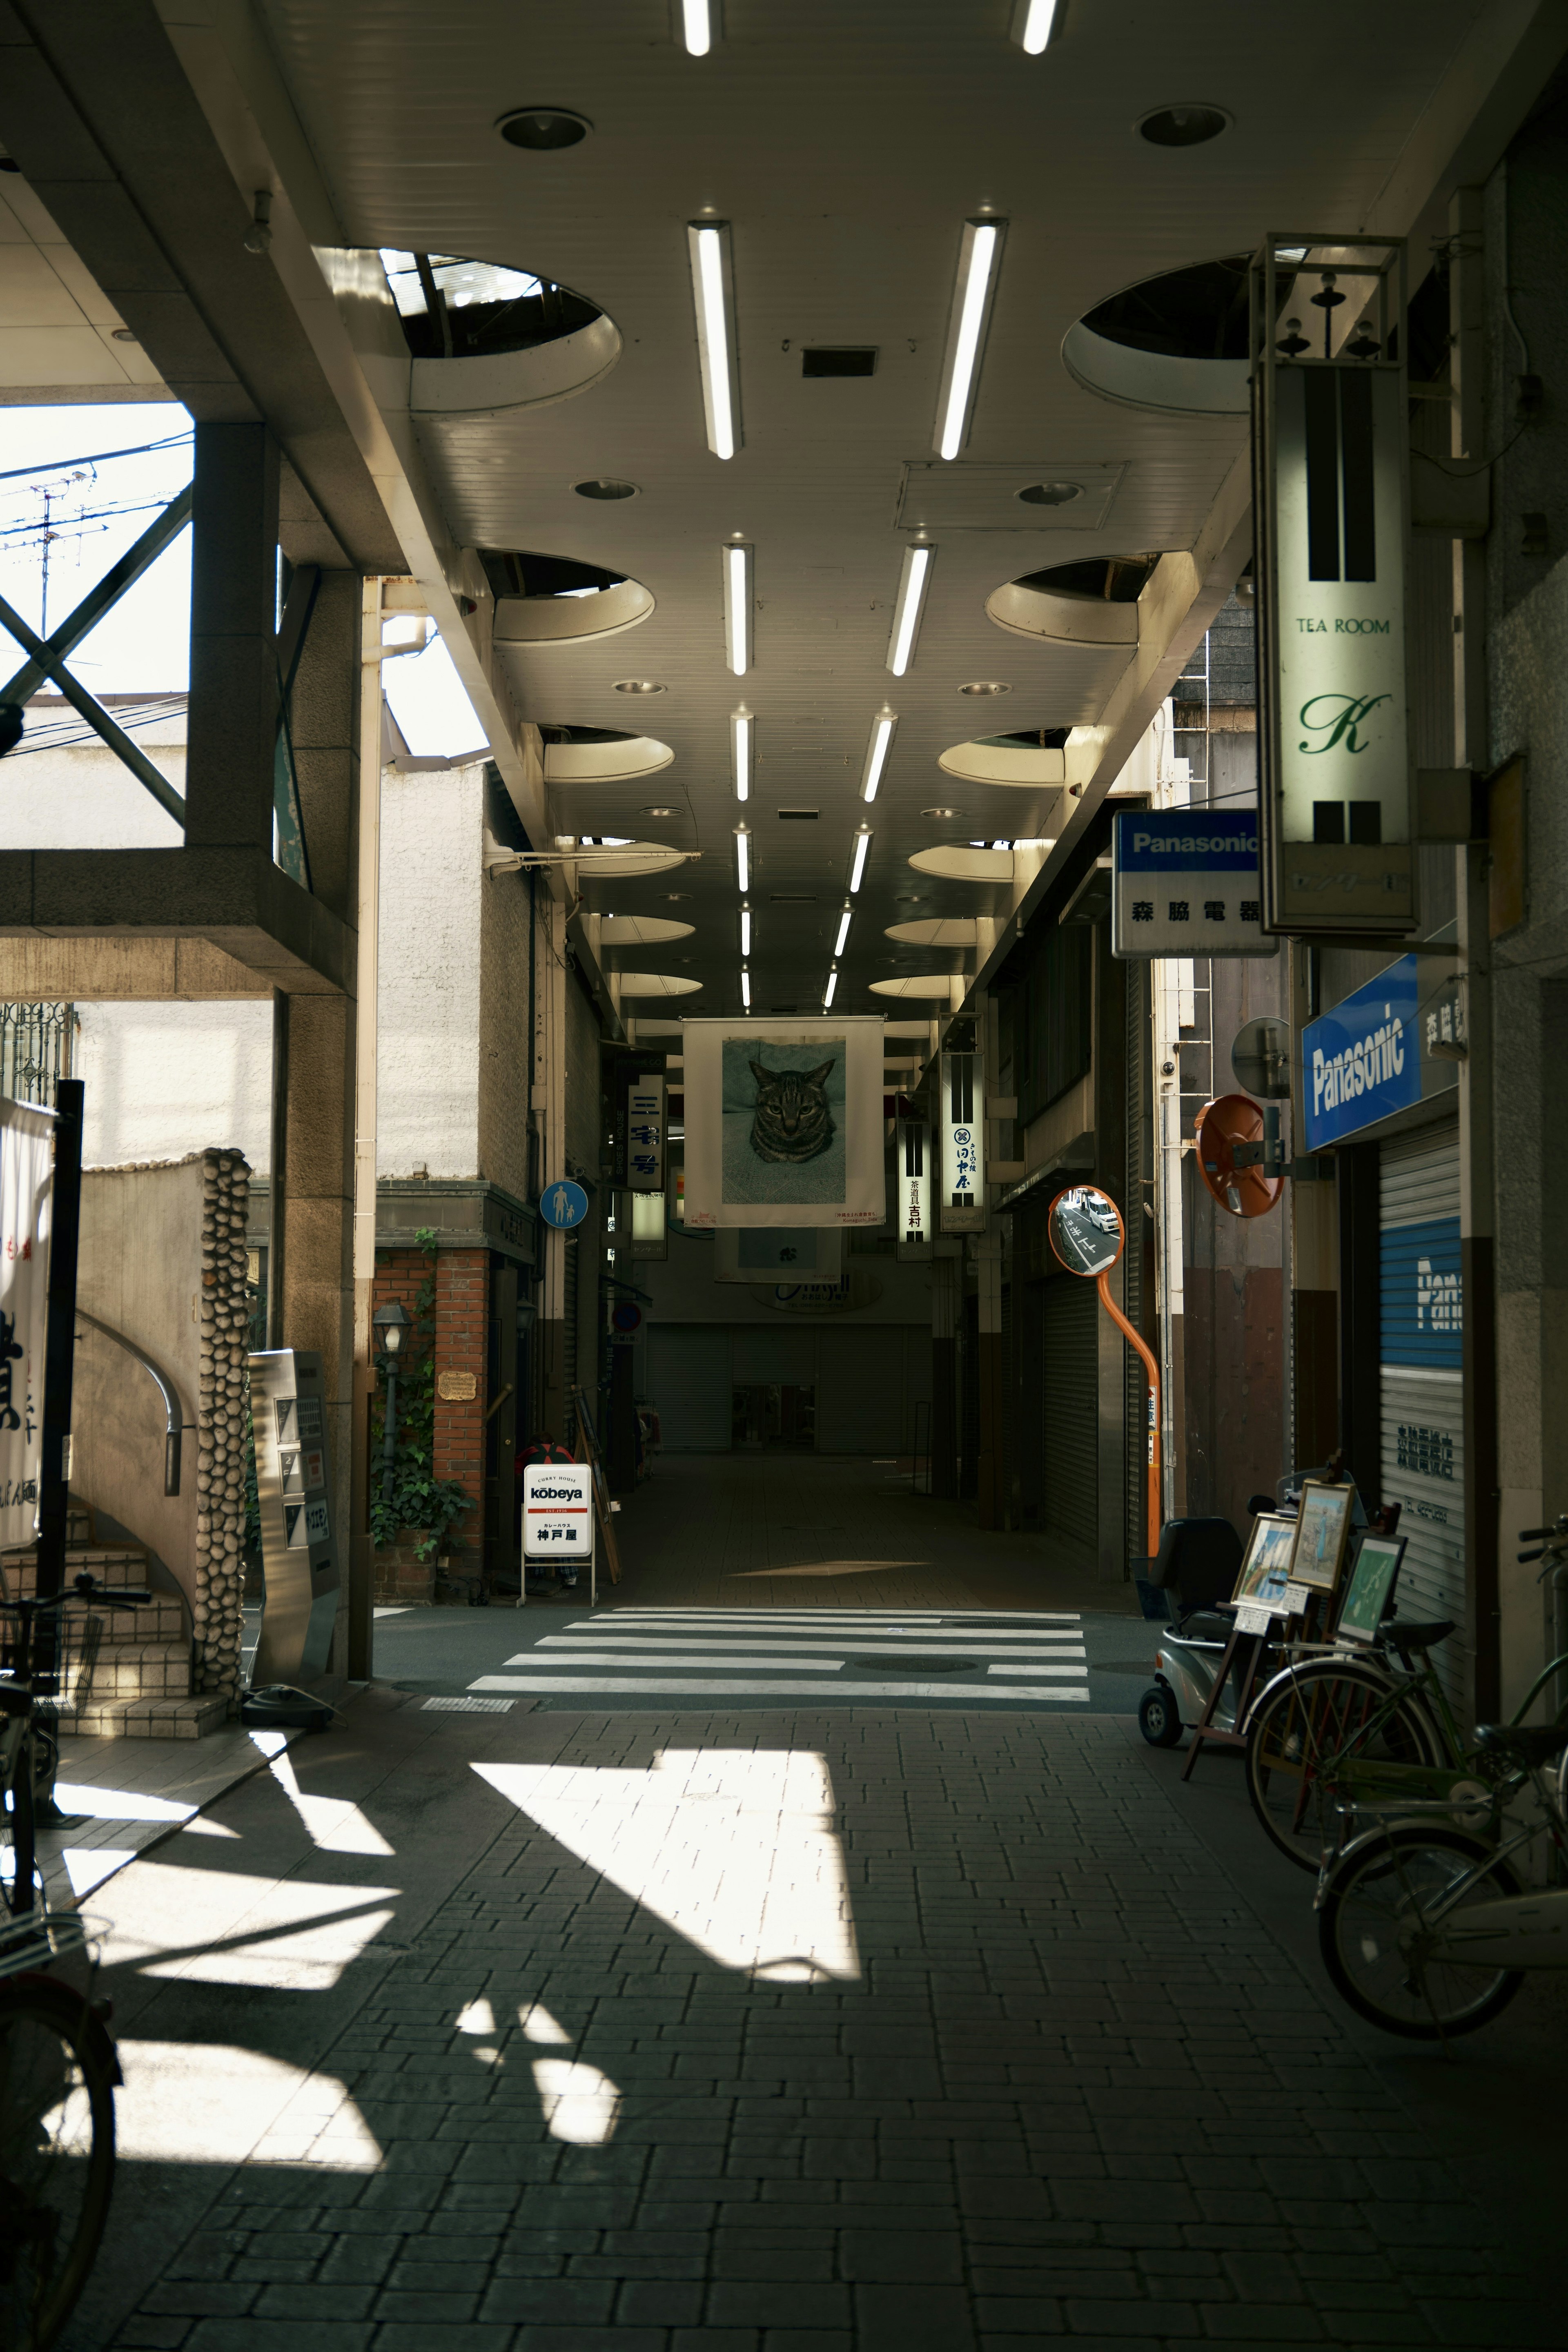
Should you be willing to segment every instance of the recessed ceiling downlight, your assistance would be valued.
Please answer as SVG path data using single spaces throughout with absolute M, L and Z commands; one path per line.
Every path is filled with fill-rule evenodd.
M 662 684 L 652 680 L 633 678 L 616 682 L 613 689 L 618 693 L 631 695 L 652 695 L 663 693 L 666 689 Z
M 613 478 L 595 478 L 577 481 L 572 486 L 576 495 L 596 501 L 616 501 L 630 499 L 638 494 L 639 486 L 627 481 Z
M 558 107 L 538 106 L 510 110 L 499 118 L 495 126 L 503 139 L 515 146 L 533 152 L 565 150 L 581 142 L 594 128 L 589 120 L 574 110 Z
M 966 814 L 950 806 L 940 805 L 923 809 L 921 813 L 922 816 L 944 820 L 958 820 Z
M 1068 504 L 1082 496 L 1082 485 L 1077 482 L 1067 480 L 1054 480 L 1029 485 L 1017 492 L 1018 501 L 1037 506 L 1054 508 Z
M 975 681 L 961 685 L 958 690 L 963 695 L 973 697 L 994 697 L 1005 694 L 1011 690 L 1008 684 L 996 681 Z
M 1165 148 L 1186 148 L 1209 142 L 1229 127 L 1230 118 L 1223 110 L 1207 104 L 1185 104 L 1159 109 L 1142 117 L 1137 125 L 1140 136 L 1148 142 Z

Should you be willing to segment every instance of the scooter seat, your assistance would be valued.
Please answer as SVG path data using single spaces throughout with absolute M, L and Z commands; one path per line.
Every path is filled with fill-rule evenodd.
M 1477 1727 L 1477 1744 L 1480 1749 L 1500 1755 L 1513 1763 L 1530 1769 L 1549 1764 L 1568 1744 L 1568 1725 L 1536 1727 L 1485 1725 Z
M 1175 1629 L 1175 1639 L 1224 1643 L 1227 1642 L 1235 1629 L 1232 1620 L 1211 1611 L 1197 1609 L 1185 1615 Z

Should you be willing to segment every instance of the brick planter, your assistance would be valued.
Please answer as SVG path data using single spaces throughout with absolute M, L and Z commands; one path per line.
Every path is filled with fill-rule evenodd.
M 437 1569 L 436 1557 L 422 1560 L 417 1555 L 417 1547 L 427 1539 L 426 1530 L 403 1529 L 394 1544 L 374 1550 L 374 1604 L 380 1606 L 433 1606 Z

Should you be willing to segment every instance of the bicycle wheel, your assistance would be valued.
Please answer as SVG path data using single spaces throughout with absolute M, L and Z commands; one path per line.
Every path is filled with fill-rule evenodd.
M 1276 1678 L 1259 1698 L 1247 1725 L 1247 1780 L 1253 1809 L 1271 1842 L 1298 1866 L 1316 1871 L 1338 1825 L 1332 1764 L 1341 1757 L 1366 1766 L 1431 1766 L 1440 1761 L 1435 1733 L 1424 1709 L 1373 1668 L 1326 1658 Z
M 1406 1823 L 1377 1834 L 1350 1851 L 1331 1875 L 1319 1916 L 1320 1948 L 1331 1982 L 1349 2005 L 1374 2025 L 1406 2038 L 1427 2039 L 1475 2030 L 1498 2016 L 1523 1982 L 1522 1971 L 1426 1958 L 1426 1916 L 1471 1870 L 1479 1870 L 1457 1908 L 1519 1894 L 1518 1876 L 1482 1842 L 1460 1832 Z
M 5 2352 L 44 2352 L 54 2344 L 89 2275 L 107 2220 L 114 2167 L 114 2116 L 110 2058 L 79 1999 L 60 1984 L 28 1976 L 0 1985 L 0 2345 Z

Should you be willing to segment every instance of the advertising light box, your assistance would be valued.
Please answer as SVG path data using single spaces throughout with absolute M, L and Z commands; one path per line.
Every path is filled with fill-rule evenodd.
M 1119 959 L 1272 957 L 1279 953 L 1279 940 L 1262 931 L 1258 820 L 1256 807 L 1239 811 L 1194 808 L 1118 815 L 1113 827 L 1112 951 Z

